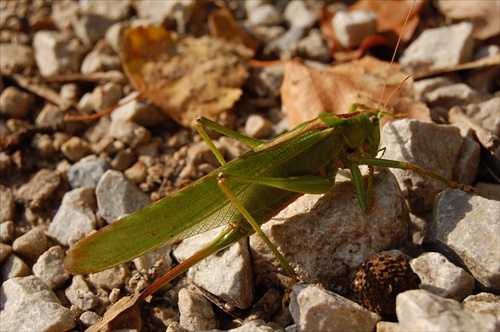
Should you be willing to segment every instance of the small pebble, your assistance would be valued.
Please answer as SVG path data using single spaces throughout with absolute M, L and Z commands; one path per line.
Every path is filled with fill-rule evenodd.
M 128 268 L 123 264 L 114 267 L 100 272 L 90 274 L 90 278 L 91 282 L 98 286 L 107 290 L 111 290 L 115 288 L 120 288 L 124 285 L 126 281 L 130 276 L 130 272 Z
M 136 156 L 133 150 L 129 148 L 128 148 L 118 152 L 115 156 L 111 161 L 110 163 L 112 168 L 118 171 L 123 171 L 130 167 L 136 160 Z
M 144 182 L 147 176 L 147 167 L 143 162 L 139 160 L 132 166 L 126 170 L 125 169 L 124 175 L 130 180 L 136 184 L 140 184 L 140 183 Z
M 61 151 L 65 157 L 74 162 L 76 162 L 91 153 L 91 149 L 89 143 L 79 137 L 73 136 L 61 145 Z
M 29 268 L 23 260 L 14 254 L 11 254 L 6 258 L 2 264 L 2 268 L 0 274 L 1 279 L 5 281 L 12 278 L 22 277 L 27 276 L 31 274 L 31 272 Z
M 32 229 L 23 235 L 14 240 L 13 244 L 13 248 L 15 253 L 27 258 L 35 260 L 43 253 L 47 250 L 48 246 L 48 240 L 45 234 L 45 226 L 37 226 Z
M 269 26 L 281 24 L 282 20 L 281 14 L 276 7 L 271 4 L 263 4 L 247 12 L 248 18 L 252 25 L 265 25 Z
M 273 125 L 271 121 L 257 114 L 253 114 L 248 117 L 245 126 L 245 131 L 248 136 L 254 138 L 263 138 L 268 136 L 271 134 Z
M 333 18 L 332 22 L 333 28 L 339 41 L 343 47 L 350 48 L 354 48 L 361 44 L 362 41 L 367 37 L 376 34 L 376 27 L 377 19 L 376 15 L 372 12 L 361 10 L 356 10 L 351 12 L 343 11 L 338 11 Z
M 99 321 L 101 317 L 96 313 L 92 311 L 85 311 L 87 312 L 82 313 L 79 318 L 80 322 L 87 327 L 89 327 L 93 325 Z
M 77 162 L 72 165 L 71 166 L 68 172 L 68 180 L 72 188 L 80 188 L 88 186 L 97 186 L 98 183 L 101 177 L 111 166 L 104 158 L 93 155 L 89 155 L 81 159 Z
M 33 267 L 33 274 L 42 280 L 47 285 L 53 290 L 57 288 L 63 284 L 68 280 L 70 276 L 65 269 L 63 264 L 65 256 L 63 251 L 60 246 L 53 246 L 46 251 L 40 256 L 36 262 Z
M 0 185 L 0 222 L 4 222 L 13 220 L 15 212 L 15 203 L 14 196 L 9 188 L 2 185 Z
M 284 11 L 284 18 L 290 25 L 307 29 L 311 28 L 317 22 L 318 18 L 318 14 L 314 7 L 309 3 L 305 1 L 297 0 L 288 2 L 288 3 Z
M 98 298 L 91 290 L 83 276 L 79 275 L 74 275 L 71 284 L 65 291 L 66 296 L 71 303 L 76 306 L 80 309 L 85 311 L 94 308 L 98 303 Z
M 11 243 L 14 239 L 14 234 L 15 228 L 14 224 L 12 220 L 8 220 L 0 223 L 0 242 L 5 243 Z
M 20 119 L 26 117 L 30 111 L 33 104 L 33 98 L 27 93 L 21 91 L 13 86 L 9 86 L 3 90 L 0 96 L 0 114 L 9 118 L 16 118 Z
M 0 331 L 67 331 L 71 330 L 75 327 L 76 323 L 74 315 L 72 311 L 62 306 L 60 301 L 54 293 L 45 283 L 35 276 L 11 279 L 4 282 L 0 294 L 0 302 L 3 310 L 0 314 Z
M 180 314 L 180 325 L 185 329 L 189 331 L 211 330 L 217 328 L 217 321 L 210 302 L 198 292 L 188 290 L 184 288 L 179 291 L 179 299 L 178 303 Z
M 53 147 L 52 140 L 51 136 L 47 134 L 36 134 L 32 141 L 31 145 L 35 148 L 40 155 L 45 158 L 48 158 L 54 155 L 55 151 Z

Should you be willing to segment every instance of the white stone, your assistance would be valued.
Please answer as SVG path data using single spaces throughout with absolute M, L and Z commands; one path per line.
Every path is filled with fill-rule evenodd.
M 305 285 L 302 284 L 294 286 L 291 295 L 290 311 L 294 321 L 301 331 L 372 331 L 381 318 L 378 314 L 371 312 L 354 302 L 332 292 L 327 291 L 319 286 Z
M 180 315 L 180 325 L 188 331 L 195 331 L 215 329 L 217 326 L 217 321 L 213 310 L 209 301 L 199 293 L 185 289 L 181 289 L 178 294 L 179 298 L 178 304 Z

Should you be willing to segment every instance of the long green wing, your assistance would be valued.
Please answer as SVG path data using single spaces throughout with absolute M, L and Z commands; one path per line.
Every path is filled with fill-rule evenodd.
M 289 173 L 291 167 L 287 165 L 292 157 L 299 155 L 326 137 L 330 132 L 309 129 L 288 133 L 289 137 L 284 137 L 263 145 L 239 157 L 176 193 L 123 218 L 78 242 L 76 246 L 68 252 L 65 264 L 67 270 L 73 273 L 83 274 L 99 271 L 130 260 L 161 247 L 214 228 L 231 223 L 245 222 L 241 215 L 222 192 L 217 183 L 217 176 L 220 171 L 249 176 L 282 176 L 282 173 Z M 228 184 L 236 195 L 252 212 L 258 221 L 262 222 L 275 212 L 281 206 L 289 202 L 296 194 L 267 187 L 263 190 L 261 185 L 234 183 Z M 263 196 L 267 198 L 260 204 Z

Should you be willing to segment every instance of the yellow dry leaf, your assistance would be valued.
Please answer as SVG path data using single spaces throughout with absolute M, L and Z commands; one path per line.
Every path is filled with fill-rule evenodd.
M 242 93 L 241 87 L 248 77 L 248 63 L 254 53 L 243 45 L 229 42 L 223 39 L 206 36 L 199 38 L 188 37 L 180 38 L 176 33 L 168 31 L 160 27 L 136 27 L 125 32 L 122 42 L 121 58 L 128 78 L 140 93 L 178 123 L 186 127 L 192 126 L 196 117 L 201 115 L 211 118 L 216 118 L 218 114 L 231 108 L 240 97 Z

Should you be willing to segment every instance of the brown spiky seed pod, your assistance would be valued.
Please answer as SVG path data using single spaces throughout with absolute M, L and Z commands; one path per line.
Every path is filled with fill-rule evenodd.
M 352 290 L 358 294 L 360 302 L 365 308 L 382 315 L 395 315 L 395 301 L 398 294 L 407 290 L 413 289 L 417 289 L 421 281 L 419 277 L 412 270 L 404 255 L 392 255 L 384 253 L 380 253 L 370 256 L 368 260 L 359 267 L 354 280 L 351 285 Z

